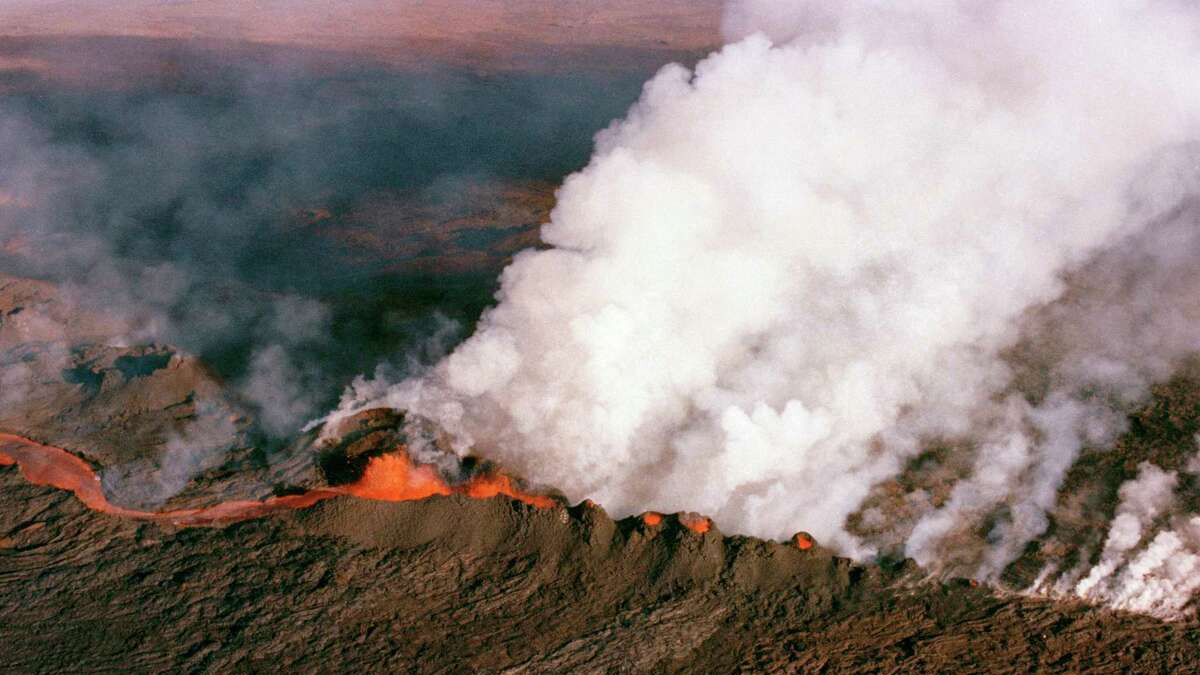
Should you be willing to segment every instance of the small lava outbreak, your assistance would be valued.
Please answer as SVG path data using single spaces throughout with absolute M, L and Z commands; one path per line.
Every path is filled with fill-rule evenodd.
M 807 532 L 799 532 L 793 536 L 793 541 L 797 547 L 802 550 L 810 550 L 814 545 L 814 540 Z

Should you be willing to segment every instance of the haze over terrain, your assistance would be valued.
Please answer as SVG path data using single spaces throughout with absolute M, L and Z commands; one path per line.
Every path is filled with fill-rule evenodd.
M 446 23 L 394 4 L 355 8 L 357 20 L 335 22 L 336 51 L 317 45 L 303 33 L 255 37 L 227 27 L 197 36 L 179 23 L 204 13 L 282 30 L 288 22 L 253 12 L 273 12 L 300 22 L 323 21 L 323 14 L 284 4 L 128 3 L 3 3 L 9 37 L 0 38 L 0 152 L 6 161 L 0 185 L 0 272 L 54 282 L 55 293 L 12 285 L 8 292 L 56 299 L 56 310 L 27 301 L 6 326 L 14 344 L 24 345 L 3 369 L 5 418 L 45 429 L 61 385 L 81 386 L 89 401 L 129 376 L 112 365 L 126 345 L 154 345 L 146 359 L 194 356 L 221 383 L 189 401 L 186 414 L 167 429 L 86 425 L 88 444 L 107 438 L 90 452 L 106 459 L 106 481 L 117 500 L 144 506 L 171 498 L 198 472 L 214 469 L 249 448 L 272 455 L 282 452 L 304 422 L 331 406 L 352 375 L 379 365 L 401 373 L 436 356 L 469 328 L 492 294 L 496 275 L 512 252 L 533 244 L 560 178 L 585 163 L 594 133 L 633 102 L 642 83 L 663 61 L 684 53 L 651 41 L 643 52 L 619 48 L 621 11 L 585 13 L 595 38 L 570 57 L 537 47 L 563 38 L 561 30 L 496 7 L 464 13 L 495 38 L 502 53 L 526 59 L 525 70 L 514 70 L 503 55 L 470 52 L 448 38 L 434 40 L 456 55 L 432 54 L 416 35 Z M 120 444 L 121 433 L 167 446 L 166 459 L 146 463 Z M 379 29 L 390 41 L 355 44 L 353 34 Z M 384 49 L 403 49 L 412 59 L 398 64 Z M 52 428 L 80 428 L 67 418 Z M 102 308 L 102 329 L 91 319 Z M 696 10 L 680 14 L 684 26 Z
M 996 668 L 1185 670 L 1196 665 L 1196 591 L 1200 584 L 1200 229 L 1200 10 L 1172 0 L 1034 6 L 1013 0 L 922 3 L 759 1 L 657 3 L 512 0 L 299 2 L 0 1 L 0 570 L 5 670 L 47 672 L 81 663 L 138 670 L 385 667 L 435 672 L 451 661 L 480 669 L 640 671 Z
M 646 54 L 705 50 L 720 42 L 721 0 L 665 0 L 648 4 L 629 0 L 547 2 L 543 0 L 362 0 L 327 2 L 323 0 L 274 0 L 247 2 L 236 0 L 115 0 L 101 3 L 82 0 L 11 0 L 0 5 L 0 23 L 7 35 L 96 35 L 228 40 L 311 47 L 368 54 L 413 65 L 428 65 L 433 60 L 493 68 L 519 67 L 561 67 L 557 60 L 569 55 L 595 68 L 627 66 Z

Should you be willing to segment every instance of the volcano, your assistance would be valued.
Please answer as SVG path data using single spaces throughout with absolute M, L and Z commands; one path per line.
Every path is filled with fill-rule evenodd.
M 806 673 L 811 672 L 1193 672 L 1200 661 L 1200 85 L 1200 11 L 1175 3 L 907 3 L 722 0 L 581 3 L 505 0 L 160 3 L 10 0 L 0 15 L 0 672 Z
M 463 493 L 395 503 L 342 495 L 221 527 L 191 527 L 99 513 L 60 489 L 33 485 L 12 468 L 0 469 L 0 567 L 6 620 L 0 632 L 5 645 L 0 664 L 6 672 L 108 671 L 115 662 L 136 673 L 172 669 L 251 672 L 259 670 L 445 672 L 766 672 L 938 670 L 981 671 L 994 669 L 1117 672 L 1188 669 L 1200 626 L 1098 609 L 1085 604 L 1007 596 L 963 580 L 931 581 L 910 563 L 860 566 L 804 539 L 783 543 L 697 531 L 675 515 L 613 520 L 595 503 L 542 508 L 504 497 L 473 498 Z
M 433 467 L 416 466 L 396 452 L 399 418 L 381 411 L 356 419 L 345 444 L 323 451 L 328 483 L 358 472 L 355 481 L 254 502 L 219 502 L 208 508 L 158 513 L 137 512 L 108 505 L 88 464 L 68 452 L 9 435 L 0 447 L 0 558 L 6 616 L 0 665 L 8 672 L 106 671 L 115 663 L 135 672 L 180 669 L 214 671 L 386 669 L 403 672 L 743 672 L 994 670 L 998 662 L 1017 670 L 1137 672 L 1190 668 L 1200 625 L 1194 621 L 1169 622 L 1068 601 L 1021 597 L 962 579 L 932 579 L 909 560 L 856 565 L 800 532 L 788 543 L 724 535 L 700 515 L 651 513 L 614 521 L 599 504 L 514 492 L 514 480 L 486 472 L 457 485 L 446 484 Z

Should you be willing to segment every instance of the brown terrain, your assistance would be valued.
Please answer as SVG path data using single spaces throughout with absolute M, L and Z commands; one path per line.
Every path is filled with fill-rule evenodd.
M 0 602 L 5 607 L 0 665 L 5 672 L 158 672 L 165 670 L 224 672 L 940 672 L 1183 672 L 1195 666 L 1200 624 L 1170 623 L 1086 606 L 1006 595 L 962 581 L 929 582 L 910 566 L 858 566 L 821 548 L 696 532 L 673 517 L 612 520 L 595 504 L 539 508 L 506 498 L 443 496 L 398 503 L 344 497 L 220 528 L 186 528 L 98 514 L 62 491 L 32 485 L 13 468 L 0 469 Z
M 39 391 L 5 414 L 0 430 L 71 448 L 62 457 L 17 436 L 0 436 L 0 515 L 1 671 L 10 672 L 304 671 L 475 672 L 981 672 L 1183 672 L 1195 666 L 1200 623 L 1166 622 L 1072 602 L 1033 599 L 959 579 L 931 580 L 907 561 L 862 565 L 835 556 L 802 534 L 789 543 L 725 536 L 695 514 L 649 515 L 612 521 L 599 505 L 526 497 L 508 481 L 503 490 L 472 489 L 499 476 L 481 464 L 470 477 L 447 482 L 430 469 L 425 482 L 407 477 L 400 493 L 379 472 L 404 442 L 400 418 L 383 410 L 364 414 L 340 432 L 341 443 L 319 446 L 313 433 L 297 441 L 289 467 L 259 465 L 235 453 L 221 469 L 198 476 L 170 508 L 209 508 L 197 518 L 113 510 L 85 478 L 130 457 L 162 457 L 166 431 L 194 413 L 193 401 L 202 393 L 220 398 L 216 384 L 190 358 L 175 354 L 143 367 L 136 378 L 115 364 L 170 352 L 167 348 L 110 347 L 68 354 L 66 364 L 45 365 Z M 1064 491 L 1115 488 L 1153 441 L 1186 433 L 1196 424 L 1200 387 L 1184 377 L 1158 392 L 1095 479 L 1072 478 Z M 11 279 L 4 284 L 5 354 L 33 347 L 19 317 L 58 312 L 53 288 Z M 74 497 L 54 469 L 77 455 L 84 460 Z M 70 323 L 86 338 L 87 312 L 73 312 Z M 80 358 L 92 375 L 72 383 Z M 1093 536 L 1102 536 L 1105 515 L 1096 514 Z M 42 368 L 47 356 L 34 354 L 29 367 Z
M 1104 541 L 1120 487 L 1149 459 L 1165 470 L 1178 470 L 1193 456 L 1200 423 L 1200 366 L 1190 365 L 1158 387 L 1114 448 L 1087 448 L 1066 478 L 1047 533 L 1006 570 L 1001 587 L 930 575 L 896 554 L 863 565 L 837 556 L 801 532 L 787 543 L 724 535 L 701 514 L 644 514 L 614 521 L 595 503 L 568 504 L 548 486 L 531 487 L 479 458 L 450 469 L 414 464 L 404 452 L 403 419 L 393 411 L 367 411 L 339 430 L 337 443 L 320 442 L 318 429 L 267 442 L 250 407 L 218 366 L 178 345 L 134 338 L 125 312 L 88 302 L 76 286 L 16 271 L 0 266 L 0 672 L 489 672 L 503 673 L 948 672 L 1190 672 L 1200 667 L 1200 621 L 1167 622 L 1067 600 L 1031 598 L 1020 593 L 1048 563 L 1071 564 Z M 138 97 L 220 94 L 230 61 L 314 77 L 316 94 L 358 108 L 361 83 L 343 74 L 448 69 L 469 92 L 498 92 L 514 82 L 503 75 L 613 71 L 638 80 L 669 59 L 693 59 L 718 42 L 719 1 L 658 3 L 515 0 L 276 2 L 116 0 L 104 3 L 12 0 L 0 8 L 0 95 L 58 91 Z M 322 299 L 406 317 L 448 308 L 469 317 L 489 301 L 496 274 L 517 250 L 533 246 L 554 202 L 554 185 L 587 155 L 552 152 L 567 143 L 583 148 L 597 124 L 589 119 L 556 135 L 503 146 L 481 172 L 469 162 L 418 174 L 354 187 L 352 199 L 332 187 L 272 206 L 268 254 L 304 243 L 300 265 L 321 262 Z M 877 487 L 869 505 L 903 518 L 903 495 L 918 487 L 943 498 L 956 476 L 951 447 L 933 447 L 894 481 Z M 46 254 L 38 242 L 0 227 L 0 263 Z M 278 291 L 241 280 L 227 291 L 267 306 Z M 603 76 L 570 103 L 587 110 L 620 79 Z M 0 184 L 0 217 L 36 211 Z M 1200 509 L 1200 481 L 1185 475 L 1180 491 L 1189 510 Z M 467 110 L 443 123 L 490 122 L 488 110 Z M 356 372 L 369 372 L 378 352 L 351 353 Z M 234 442 L 204 450 L 208 433 Z M 484 151 L 483 141 L 460 150 L 470 160 Z

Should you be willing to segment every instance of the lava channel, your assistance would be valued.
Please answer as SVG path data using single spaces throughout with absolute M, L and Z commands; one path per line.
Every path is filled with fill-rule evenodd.
M 25 479 L 31 483 L 70 491 L 89 508 L 99 512 L 132 519 L 160 522 L 183 527 L 218 525 L 261 517 L 275 512 L 307 508 L 326 499 L 345 495 L 383 501 L 404 501 L 419 500 L 438 495 L 460 494 L 473 498 L 484 499 L 502 495 L 543 509 L 555 506 L 559 503 L 551 497 L 526 493 L 516 488 L 512 479 L 502 474 L 478 474 L 462 484 L 448 484 L 431 465 L 414 464 L 403 449 L 370 459 L 359 480 L 348 484 L 317 489 L 297 494 L 271 497 L 261 501 L 239 500 L 220 503 L 210 507 L 153 512 L 126 508 L 111 503 L 103 492 L 99 476 L 85 461 L 64 449 L 44 444 L 16 435 L 0 433 L 0 465 L 18 465 Z

